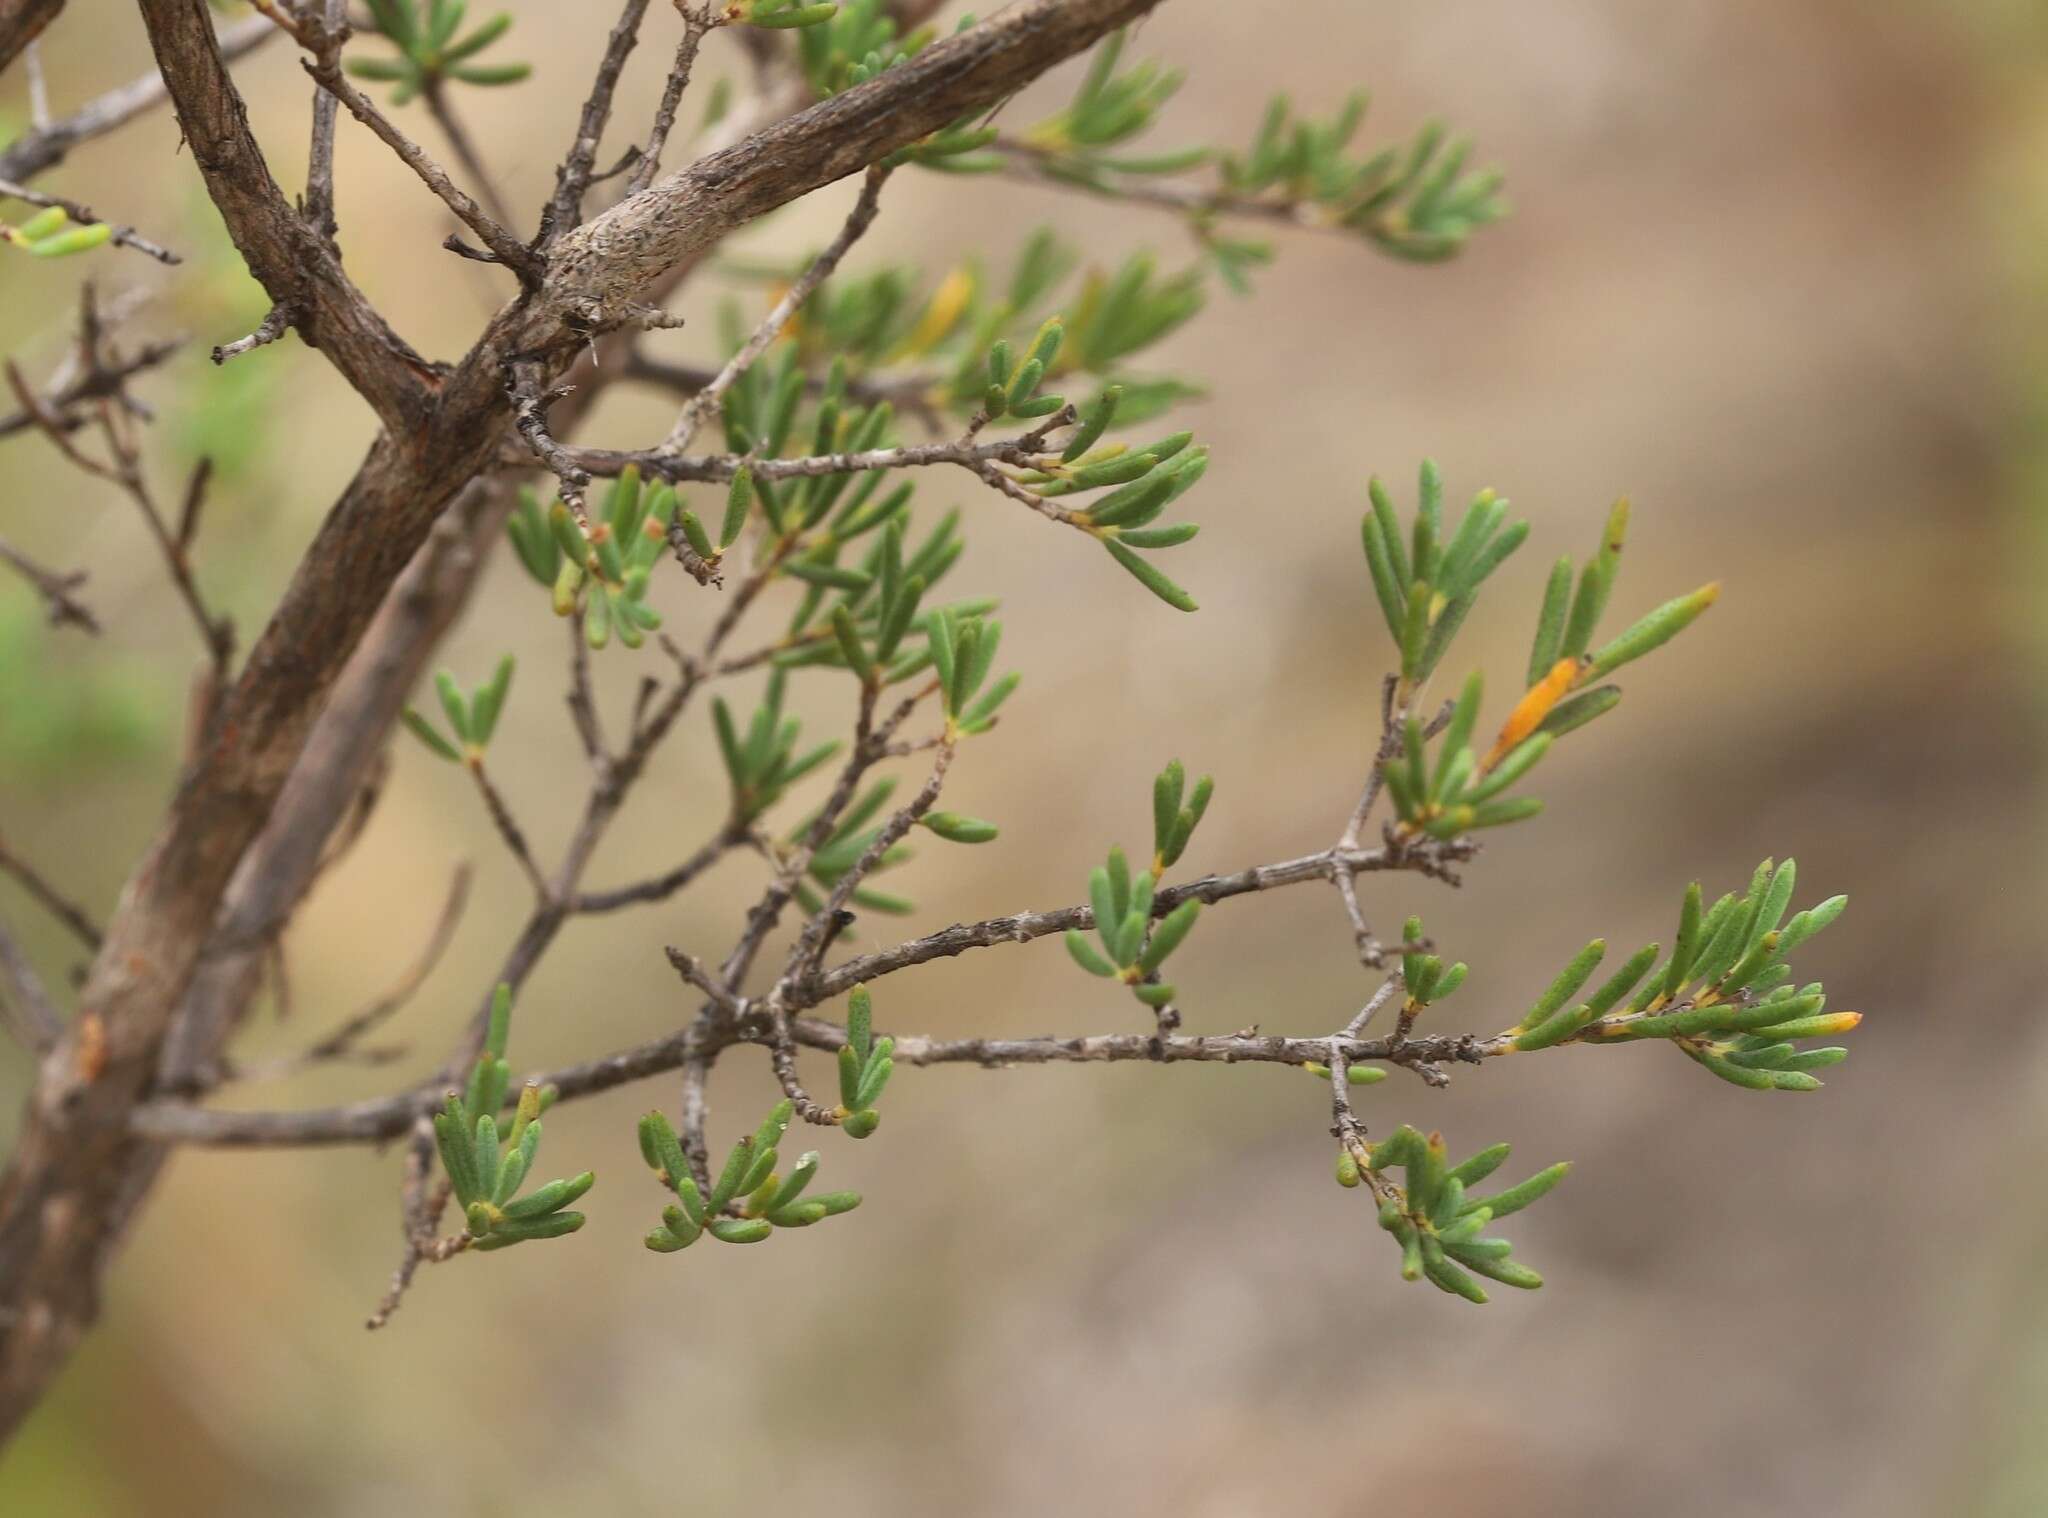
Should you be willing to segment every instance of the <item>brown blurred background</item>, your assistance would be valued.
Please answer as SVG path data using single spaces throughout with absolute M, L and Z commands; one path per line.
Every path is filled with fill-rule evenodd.
M 1140 48 L 1191 70 L 1158 141 L 1246 140 L 1270 88 L 1322 109 L 1362 82 L 1384 135 L 1440 113 L 1507 169 L 1516 214 L 1448 268 L 1410 269 L 1338 240 L 1292 239 L 1252 300 L 1219 295 L 1168 355 L 1214 390 L 1189 416 L 1215 447 L 1195 544 L 1173 557 L 1205 609 L 1178 619 L 1044 523 L 941 477 L 921 499 L 967 506 L 975 532 L 958 584 L 1000 594 L 1023 687 L 1000 734 L 957 767 L 949 803 L 1006 825 L 992 849 L 923 849 L 912 922 L 863 921 L 862 944 L 1076 895 L 1104 844 L 1143 840 L 1149 776 L 1176 753 L 1219 788 L 1188 869 L 1233 868 L 1326 844 L 1356 795 L 1386 649 L 1355 544 L 1365 476 L 1440 458 L 1455 497 L 1494 484 L 1536 525 L 1452 663 L 1514 677 L 1547 559 L 1587 551 L 1614 494 L 1638 508 L 1616 621 L 1709 576 L 1728 589 L 1704 627 L 1635 672 L 1623 707 L 1545 767 L 1549 815 L 1492 843 L 1460 892 L 1409 879 L 1363 881 L 1376 921 L 1414 909 L 1475 970 L 1445 1024 L 1491 1032 L 1584 938 L 1660 939 L 1686 880 L 1731 889 L 1765 853 L 1798 855 L 1804 900 L 1845 889 L 1854 908 L 1803 960 L 1868 1021 L 1823 1094 L 1742 1094 L 1658 1048 L 1576 1053 L 1463 1072 L 1445 1093 L 1399 1078 L 1365 1096 L 1369 1121 L 1443 1127 L 1457 1150 L 1514 1139 L 1510 1175 L 1568 1156 L 1574 1177 L 1512 1232 L 1551 1284 L 1478 1310 L 1401 1281 L 1366 1206 L 1329 1183 L 1324 1103 L 1301 1077 L 1262 1069 L 906 1070 L 876 1143 L 824 1145 L 862 1211 L 759 1251 L 644 1252 L 659 1198 L 633 1149 L 632 1116 L 677 1094 L 666 1080 L 562 1110 L 548 1149 L 602 1177 L 578 1240 L 427 1271 L 389 1332 L 360 1328 L 396 1257 L 395 1158 L 355 1150 L 182 1155 L 113 1275 L 107 1320 L 0 1466 L 7 1514 L 487 1513 L 518 1497 L 536 1509 L 1141 1514 L 2021 1515 L 2048 1511 L 2048 1291 L 2040 1271 L 2048 1070 L 2039 1029 L 2040 402 L 2048 368 L 2048 19 L 2019 0 L 1912 6 L 1859 1 L 1262 6 L 1174 0 L 1143 31 Z M 63 563 L 91 557 L 105 638 L 47 633 L 13 581 L 0 582 L 0 828 L 103 911 L 164 800 L 190 657 L 185 627 L 127 508 L 19 438 L 1 446 L 5 531 Z M 205 584 L 253 627 L 370 433 L 364 409 L 296 342 L 215 371 L 200 356 L 262 313 L 161 113 L 85 150 L 47 182 L 209 256 L 180 272 L 101 255 L 95 274 L 158 292 L 150 320 L 195 334 L 184 361 L 150 384 L 166 461 L 214 450 L 227 478 L 201 542 Z M 299 1106 L 390 1089 L 430 1067 L 504 951 L 526 891 L 457 776 L 406 745 L 372 831 L 290 935 L 296 1016 L 251 1028 L 247 1053 L 288 1051 L 380 989 L 415 950 L 458 858 L 482 872 L 461 936 L 402 1025 L 417 1051 L 391 1070 L 330 1072 L 232 1099 Z M 666 1031 L 689 1012 L 659 948 L 727 943 L 760 869 L 734 858 L 681 904 L 575 925 L 525 993 L 515 1062 L 544 1067 Z M 1206 918 L 1179 978 L 1198 1029 L 1328 1030 L 1362 995 L 1337 902 L 1308 889 L 1243 900 Z M 338 196 L 350 267 L 412 341 L 453 357 L 501 294 L 494 274 L 438 253 L 440 207 L 345 121 Z M 1187 256 L 1172 225 L 1026 186 L 905 177 L 849 267 L 1006 250 L 1049 219 L 1107 261 L 1144 242 Z M 550 790 L 581 767 L 559 708 L 559 634 L 506 554 L 445 655 L 468 678 L 507 646 L 525 657 L 492 761 L 546 855 L 567 823 Z M 1115 1030 L 1134 1012 L 1045 943 L 948 961 L 879 988 L 886 1024 L 943 1033 Z M 539 204 L 611 8 L 525 3 L 508 54 L 537 61 L 536 83 L 463 101 L 519 204 Z M 666 866 L 713 825 L 721 780 L 704 732 L 668 751 L 594 877 L 617 882 Z M 139 24 L 116 0 L 75 0 L 44 52 L 59 111 L 146 66 Z M 52 362 L 82 265 L 0 262 L 0 349 Z M 307 84 L 277 47 L 238 70 L 282 180 L 299 182 Z M 793 258 L 838 224 L 842 186 L 749 233 L 736 253 Z M 621 390 L 585 435 L 629 447 L 659 434 L 673 402 Z M 714 1079 L 718 1131 L 756 1120 L 771 1083 L 743 1050 Z M 661 15 L 632 66 L 623 120 L 648 115 L 675 22 Z M 59 981 L 70 950 L 1 882 L 0 902 Z M 0 1133 L 13 1123 L 26 1062 L 0 1045 Z M 676 577 L 665 602 L 686 631 L 711 613 Z M 631 693 L 633 658 L 601 659 L 614 713 Z M 12 126 L 27 114 L 19 69 L 0 90 Z M 668 351 L 708 357 L 705 319 Z

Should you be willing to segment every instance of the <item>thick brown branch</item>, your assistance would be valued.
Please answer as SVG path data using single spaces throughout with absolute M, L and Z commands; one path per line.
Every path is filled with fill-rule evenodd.
M 326 240 L 288 202 L 274 180 L 250 128 L 244 104 L 225 67 L 205 0 L 138 0 L 159 65 L 172 96 L 187 145 L 240 253 L 273 302 L 289 306 L 296 326 L 309 345 L 321 348 L 385 423 L 403 436 L 413 432 L 430 405 L 435 370 L 390 329 L 348 278 Z
M 572 318 L 588 323 L 616 319 L 660 273 L 688 258 L 729 230 L 817 187 L 860 171 L 888 153 L 1012 93 L 1054 65 L 1152 9 L 1158 0 L 1029 0 L 936 44 L 863 85 L 856 86 L 656 183 L 561 238 L 552 251 L 547 291 L 533 314 L 543 330 L 563 328 Z

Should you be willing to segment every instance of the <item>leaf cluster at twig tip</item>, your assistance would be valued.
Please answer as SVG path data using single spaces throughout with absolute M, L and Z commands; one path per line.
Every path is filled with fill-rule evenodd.
M 1089 874 L 1089 897 L 1100 950 L 1080 930 L 1068 929 L 1064 938 L 1071 958 L 1092 976 L 1122 981 L 1139 1001 L 1156 1011 L 1173 1005 L 1177 988 L 1158 979 L 1165 961 L 1185 941 L 1203 907 L 1198 899 L 1183 900 L 1154 921 L 1156 888 L 1166 869 L 1179 860 L 1208 806 L 1214 783 L 1206 776 L 1199 781 L 1191 798 L 1185 794 L 1185 768 L 1175 759 L 1155 779 L 1153 791 L 1155 844 L 1150 867 L 1133 872 L 1121 847 L 1111 847 L 1105 864 Z
M 518 1189 L 530 1175 L 541 1139 L 540 1115 L 553 1102 L 553 1090 L 530 1081 L 522 1088 L 511 1127 L 501 1138 L 497 1124 L 509 1083 L 510 1068 L 505 1056 L 511 1013 L 511 987 L 501 984 L 494 995 L 485 1047 L 475 1064 L 465 1093 L 448 1092 L 442 1110 L 434 1115 L 433 1126 L 441 1161 L 475 1250 L 492 1250 L 576 1232 L 585 1222 L 583 1213 L 565 1210 L 595 1184 L 592 1172 L 549 1182 L 521 1196 Z
M 663 1209 L 661 1224 L 644 1238 L 647 1249 L 670 1254 L 685 1249 L 705 1235 L 725 1244 L 762 1243 L 776 1230 L 806 1227 L 859 1206 L 861 1197 L 851 1190 L 805 1196 L 818 1168 L 820 1154 L 807 1151 L 784 1175 L 777 1173 L 778 1146 L 793 1116 L 793 1103 L 786 1098 L 772 1110 L 757 1131 L 736 1140 L 707 1194 L 692 1175 L 687 1156 L 674 1127 L 663 1112 L 651 1111 L 640 1120 L 638 1131 L 643 1159 L 678 1199 Z
M 17 247 L 33 257 L 52 258 L 84 252 L 107 243 L 113 237 L 113 228 L 106 222 L 74 222 L 64 205 L 42 207 L 27 219 L 15 225 L 0 219 L 0 246 Z
M 406 727 L 429 751 L 448 762 L 480 765 L 501 716 L 515 670 L 515 658 L 508 653 L 500 659 L 491 677 L 466 695 L 450 670 L 442 669 L 435 677 L 436 691 L 453 739 L 443 735 L 417 708 L 407 707 L 401 716 Z
M 1518 1211 L 1550 1192 L 1571 1168 L 1568 1162 L 1556 1164 L 1490 1197 L 1471 1197 L 1468 1190 L 1490 1176 L 1508 1156 L 1511 1147 L 1503 1142 L 1480 1151 L 1456 1166 L 1449 1165 L 1442 1134 L 1424 1135 L 1406 1123 L 1368 1151 L 1365 1166 L 1390 1194 L 1384 1196 L 1379 1211 L 1380 1226 L 1395 1236 L 1402 1249 L 1402 1278 L 1425 1278 L 1445 1292 L 1481 1305 L 1489 1299 L 1473 1274 L 1520 1289 L 1536 1289 L 1544 1283 L 1539 1273 L 1512 1259 L 1508 1240 L 1483 1236 L 1487 1225 Z M 1340 1162 L 1339 1183 L 1356 1186 L 1361 1179 L 1355 1158 L 1348 1173 Z M 1404 1169 L 1405 1185 L 1398 1188 L 1380 1178 L 1393 1167 Z
M 1672 952 L 1656 974 L 1659 946 L 1647 945 L 1583 1002 L 1573 1000 L 1604 956 L 1604 941 L 1587 944 L 1507 1035 L 1516 1051 L 1543 1049 L 1567 1042 L 1619 1042 L 1663 1038 L 1723 1080 L 1749 1089 L 1811 1091 L 1823 1084 L 1810 1072 L 1839 1063 L 1848 1056 L 1844 1047 L 1797 1048 L 1799 1040 L 1845 1034 L 1861 1024 L 1859 1012 L 1826 1013 L 1824 988 L 1817 982 L 1794 990 L 1790 954 L 1841 915 L 1848 899 L 1834 896 L 1786 919 L 1796 880 L 1796 863 L 1788 858 L 1781 864 L 1766 859 L 1756 868 L 1746 892 L 1726 894 L 1705 910 L 1697 881 L 1685 893 Z M 1624 1011 L 1614 1009 L 1634 991 Z

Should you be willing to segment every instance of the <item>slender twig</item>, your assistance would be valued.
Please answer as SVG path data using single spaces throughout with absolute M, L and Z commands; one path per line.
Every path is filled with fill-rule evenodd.
M 543 271 L 542 261 L 453 181 L 434 159 L 396 127 L 362 92 L 354 88 L 340 72 L 338 45 L 316 50 L 314 57 L 301 60 L 310 75 L 394 152 L 435 195 L 485 244 L 495 258 L 528 284 L 537 283 Z
M 102 931 L 85 910 L 56 889 L 31 865 L 7 847 L 4 840 L 0 840 L 0 871 L 13 879 L 40 906 L 54 917 L 87 948 L 97 950 L 102 938 Z
M 907 411 L 935 432 L 943 421 L 935 400 L 945 382 L 941 376 L 918 372 L 897 377 L 846 375 L 844 394 L 861 405 L 889 404 L 901 411 Z M 687 399 L 712 383 L 719 371 L 708 366 L 693 365 L 656 358 L 635 347 L 624 360 L 624 378 L 677 392 Z M 805 378 L 805 394 L 815 397 L 825 392 L 827 379 L 812 373 Z
M 792 317 L 872 223 L 877 213 L 880 193 L 890 174 L 888 166 L 878 164 L 868 168 L 856 203 L 837 235 L 790 286 L 760 325 L 708 384 L 688 400 L 658 453 L 678 456 L 688 447 L 702 423 L 720 410 L 724 393 L 739 380 L 782 331 Z
M 365 1323 L 365 1328 L 373 1331 L 385 1326 L 396 1312 L 421 1263 L 440 1263 L 466 1250 L 472 1241 L 467 1231 L 436 1240 L 432 1234 L 452 1195 L 452 1185 L 444 1178 L 432 1179 L 435 1148 L 430 1124 L 424 1119 L 417 1123 L 407 1151 L 400 1209 L 404 1247 L 389 1288 Z
M 1509 1052 L 1512 1043 L 1500 1036 L 1442 1035 L 1410 1040 L 1398 1050 L 1392 1039 L 1334 1041 L 1328 1036 L 1294 1037 L 1246 1032 L 1225 1035 L 1177 1036 L 1162 1040 L 1150 1032 L 1061 1037 L 937 1039 L 919 1035 L 895 1035 L 894 1059 L 912 1065 L 971 1064 L 986 1068 L 1073 1063 L 1239 1064 L 1264 1063 L 1295 1066 L 1328 1063 L 1334 1051 L 1350 1062 L 1402 1060 L 1433 1063 L 1477 1062 Z M 222 1111 L 171 1101 L 148 1102 L 135 1108 L 130 1129 L 160 1141 L 232 1146 L 325 1145 L 382 1142 L 406 1130 L 417 1116 L 439 1104 L 445 1086 L 437 1084 L 352 1105 L 293 1112 Z M 688 1071 L 733 1042 L 764 1042 L 768 1029 L 755 1023 L 724 1032 L 695 1023 L 683 1032 L 533 1077 L 557 1089 L 560 1101 L 579 1099 L 674 1070 Z M 792 1028 L 798 1044 L 834 1052 L 846 1042 L 846 1031 L 839 1023 L 797 1017 Z
M 845 910 L 860 884 L 937 801 L 956 750 L 949 733 L 939 743 L 929 777 L 909 803 L 892 814 L 856 860 L 834 883 L 831 891 L 819 911 L 813 914 L 791 955 L 782 978 L 784 990 L 802 977 L 815 973 L 827 946 L 826 935 Z M 881 755 L 889 751 L 885 742 L 880 748 Z
M 705 995 L 718 1009 L 735 1022 L 746 1015 L 746 1004 L 715 978 L 700 959 L 672 945 L 665 952 L 672 966 L 687 983 Z
M 1065 408 L 1027 434 L 987 442 L 957 441 L 778 459 L 734 455 L 678 455 L 661 450 L 625 451 L 556 446 L 560 466 L 583 480 L 615 477 L 634 467 L 647 477 L 676 481 L 728 482 L 745 466 L 755 478 L 777 480 L 837 474 L 942 466 L 963 467 L 1000 492 L 1059 524 L 1088 530 L 1090 526 L 1085 516 L 1029 489 L 994 466 L 999 463 L 1036 470 L 1059 462 L 1057 454 L 1044 451 L 1047 435 L 1074 420 L 1073 408 Z
M 727 852 L 748 839 L 746 827 L 736 823 L 729 823 L 686 860 L 664 874 L 626 886 L 584 893 L 573 899 L 571 910 L 580 914 L 604 913 L 630 906 L 662 901 L 684 889 Z
M 567 702 L 573 722 L 587 757 L 602 778 L 610 763 L 609 753 L 591 684 L 589 645 L 579 621 L 573 617 L 563 619 L 569 641 L 571 678 Z
M 196 521 L 198 506 L 192 491 L 203 489 L 207 473 L 195 475 L 181 512 L 178 536 L 159 509 L 142 467 L 140 449 L 119 423 L 126 409 L 114 407 L 122 392 L 101 385 L 95 413 L 108 457 L 99 461 L 84 453 L 10 360 L 4 365 L 6 377 L 18 400 L 68 461 L 85 472 L 117 484 L 136 505 L 161 552 L 174 585 L 197 626 L 211 659 L 216 690 L 223 682 L 234 644 L 233 625 L 224 617 L 216 619 L 208 612 L 194 579 L 186 549 L 189 544 L 189 524 Z M 88 372 L 97 373 L 109 367 L 102 357 L 103 324 L 90 284 L 83 294 L 78 348 Z
M 467 767 L 495 828 L 533 887 L 538 900 L 545 904 L 551 900 L 552 887 L 535 860 L 523 831 L 518 825 L 502 795 L 487 775 L 482 759 L 478 757 L 470 761 Z
M 289 330 L 294 318 L 294 308 L 287 303 L 278 303 L 269 309 L 257 327 L 243 337 L 214 347 L 211 351 L 211 361 L 217 365 L 225 364 L 229 359 L 277 341 Z
M 301 211 L 311 229 L 332 247 L 338 233 L 334 187 L 334 144 L 338 99 L 331 91 L 316 85 L 312 106 L 307 185 Z M 344 35 L 347 24 L 345 0 L 323 0 L 323 24 L 329 35 Z M 266 326 L 281 315 L 275 306 L 265 321 Z M 221 350 L 215 350 L 215 362 L 222 362 Z
M 681 6 L 684 28 L 645 147 L 639 150 L 638 161 L 624 194 L 629 197 L 645 189 L 659 172 L 661 155 L 674 123 L 680 100 L 688 84 L 694 62 L 704 35 L 718 23 L 707 7 L 692 8 Z
M 597 151 L 609 118 L 617 83 L 626 61 L 634 47 L 649 0 L 624 0 L 623 10 L 608 37 L 606 47 L 579 118 L 576 138 L 558 172 L 555 191 L 544 211 L 541 226 L 532 246 L 541 251 L 580 223 L 583 197 L 589 186 Z
M 421 98 L 471 181 L 490 216 L 502 225 L 510 225 L 512 216 L 487 165 L 449 99 L 443 79 L 431 77 L 422 92 Z
M 72 221 L 80 225 L 92 225 L 101 219 L 88 207 L 77 201 L 35 190 L 11 180 L 0 179 L 0 198 L 13 198 L 39 207 L 63 209 Z M 179 255 L 140 234 L 132 227 L 116 224 L 111 226 L 108 239 L 113 245 L 129 248 L 167 265 L 176 265 L 183 261 Z
M 571 451 L 556 440 L 548 425 L 547 408 L 551 403 L 569 393 L 569 386 L 549 386 L 541 366 L 531 363 L 509 364 L 507 391 L 512 400 L 514 426 L 534 456 L 555 475 L 563 502 L 568 505 L 587 535 L 590 530 L 584 493 L 592 477 Z
M 791 993 L 796 1004 L 811 1005 L 842 995 L 858 984 L 940 958 L 1005 943 L 1020 943 L 1073 929 L 1085 931 L 1095 926 L 1093 909 L 1083 904 L 1052 911 L 1019 913 L 956 926 L 851 960 L 801 980 Z M 1160 888 L 1154 895 L 1153 912 L 1158 917 L 1188 899 L 1210 904 L 1233 897 L 1327 878 L 1333 869 L 1356 873 L 1424 867 L 1439 858 L 1468 858 L 1474 846 L 1465 840 L 1429 841 L 1412 849 L 1326 850 L 1288 860 Z
M 13 547 L 4 539 L 0 539 L 0 563 L 6 564 L 25 580 L 45 602 L 49 621 L 53 626 L 74 625 L 91 634 L 97 634 L 102 630 L 91 609 L 73 594 L 88 579 L 85 571 L 58 572 L 40 565 Z
M 68 433 L 88 424 L 90 418 L 77 410 L 81 402 L 108 397 L 121 398 L 126 381 L 164 363 L 184 345 L 184 337 L 171 337 L 146 343 L 129 356 L 106 356 L 102 367 L 82 366 L 39 396 L 40 406 L 34 410 L 22 409 L 0 415 L 0 439 L 44 425 L 43 417 L 54 418 L 58 427 Z

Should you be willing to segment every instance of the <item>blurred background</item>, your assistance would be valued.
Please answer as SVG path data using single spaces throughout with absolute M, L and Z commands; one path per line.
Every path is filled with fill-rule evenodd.
M 963 504 L 973 544 L 955 585 L 1002 596 L 1019 692 L 999 733 L 956 766 L 947 803 L 1005 826 L 988 849 L 929 848 L 893 882 L 921 903 L 911 921 L 863 918 L 851 948 L 1078 896 L 1106 844 L 1146 838 L 1149 777 L 1176 754 L 1218 790 L 1184 870 L 1229 869 L 1323 847 L 1356 798 L 1388 651 L 1356 545 L 1365 478 L 1440 458 L 1454 499 L 1492 484 L 1535 523 L 1451 662 L 1516 677 L 1547 561 L 1588 552 L 1616 494 L 1637 506 L 1614 625 L 1708 577 L 1728 587 L 1703 627 L 1630 674 L 1626 703 L 1545 765 L 1546 817 L 1493 838 L 1460 891 L 1404 877 L 1360 881 L 1376 923 L 1422 909 L 1434 937 L 1474 966 L 1445 1029 L 1501 1027 L 1584 939 L 1661 940 L 1687 880 L 1736 889 L 1764 854 L 1798 855 L 1802 902 L 1846 890 L 1853 908 L 1800 962 L 1868 1020 L 1823 1094 L 1740 1093 L 1659 1047 L 1573 1052 L 1462 1071 L 1442 1093 L 1400 1076 L 1363 1096 L 1371 1125 L 1441 1127 L 1459 1153 L 1510 1138 L 1509 1177 L 1570 1157 L 1574 1176 L 1511 1232 L 1550 1284 L 1479 1309 L 1403 1282 L 1362 1197 L 1330 1185 L 1326 1100 L 1296 1073 L 1208 1067 L 902 1071 L 876 1142 L 822 1146 L 860 1212 L 760 1250 L 643 1251 L 660 1199 L 634 1149 L 633 1117 L 678 1097 L 671 1078 L 566 1107 L 548 1121 L 558 1169 L 597 1168 L 590 1225 L 574 1241 L 425 1270 L 389 1331 L 361 1329 L 397 1258 L 395 1152 L 182 1153 L 114 1270 L 106 1319 L 0 1464 L 0 1509 L 18 1515 L 488 1513 L 510 1499 L 600 1511 L 1290 1514 L 1890 1515 L 2048 1512 L 2048 1225 L 2032 1202 L 2048 1145 L 2048 1049 L 2039 1024 L 2042 409 L 2048 372 L 2048 13 L 2021 1 L 1703 0 L 1270 7 L 1177 0 L 1138 42 L 1191 74 L 1156 140 L 1244 142 L 1272 88 L 1320 111 L 1364 83 L 1378 136 L 1441 114 L 1507 170 L 1516 213 L 1447 267 L 1414 269 L 1337 238 L 1292 237 L 1249 300 L 1218 292 L 1164 356 L 1212 390 L 1186 413 L 1216 455 L 1173 567 L 1204 607 L 1178 618 L 1064 535 L 951 477 L 920 482 L 926 508 Z M 126 255 L 0 267 L 0 347 L 40 374 L 61 356 L 79 277 L 150 293 L 140 327 L 192 333 L 183 358 L 144 384 L 164 469 L 211 452 L 223 474 L 198 553 L 205 589 L 253 630 L 371 434 L 365 408 L 295 340 L 215 370 L 203 356 L 263 314 L 162 111 L 80 151 L 41 187 L 101 205 L 195 256 L 175 271 Z M 17 581 L 0 578 L 0 830 L 103 913 L 167 799 L 195 650 L 129 506 L 20 436 L 1 443 L 0 528 L 46 561 L 89 563 L 104 637 L 49 630 Z M 264 1009 L 237 1051 L 284 1054 L 379 992 L 418 949 L 458 860 L 477 862 L 477 889 L 454 946 L 400 1022 L 405 1061 L 231 1090 L 227 1103 L 301 1107 L 396 1089 L 434 1066 L 517 931 L 527 891 L 458 773 L 406 743 L 368 834 L 291 930 L 292 1018 Z M 757 860 L 733 857 L 676 903 L 573 925 L 524 993 L 514 1064 L 545 1068 L 668 1032 L 690 1013 L 660 946 L 720 952 L 762 878 Z M 1365 990 L 1335 897 L 1313 888 L 1243 899 L 1206 917 L 1177 976 L 1195 1030 L 1328 1031 Z M 339 213 L 353 274 L 423 352 L 454 358 L 504 293 L 500 277 L 437 251 L 446 217 L 385 151 L 343 121 Z M 510 647 L 523 659 L 492 765 L 545 860 L 561 846 L 583 766 L 560 706 L 560 633 L 507 553 L 444 651 L 466 680 Z M 1008 251 L 1049 220 L 1106 264 L 1149 242 L 1175 267 L 1192 255 L 1173 224 L 1030 186 L 908 173 L 847 268 Z M 946 961 L 877 988 L 886 1027 L 946 1034 L 1117 1031 L 1138 1011 L 1043 942 Z M 528 2 L 506 52 L 538 64 L 534 83 L 461 101 L 514 203 L 540 205 L 611 12 Z M 671 743 L 592 875 L 601 886 L 664 869 L 715 825 L 723 784 L 706 731 Z M 148 66 L 130 6 L 75 0 L 43 50 L 59 112 Z M 300 183 L 307 82 L 277 45 L 236 69 L 281 180 Z M 841 185 L 750 231 L 730 254 L 790 260 L 830 236 L 851 197 Z M 756 1122 L 773 1089 L 764 1061 L 741 1050 L 713 1078 L 714 1140 Z M 640 447 L 668 425 L 672 399 L 620 386 L 582 436 Z M 623 122 L 649 119 L 676 22 L 657 6 L 621 97 Z M 3 880 L 0 907 L 60 985 L 74 950 Z M 718 281 L 704 279 L 656 351 L 707 360 Z M 639 671 L 616 649 L 597 661 L 616 731 Z M 13 1131 L 28 1062 L 0 1043 L 0 1135 Z M 663 604 L 688 635 L 714 607 L 673 574 Z M 0 85 L 0 139 L 28 119 L 20 69 Z M 845 720 L 837 685 L 804 696 L 816 732 Z M 1072 67 L 1013 111 L 1063 101 Z M 699 78 L 738 66 L 715 37 Z

